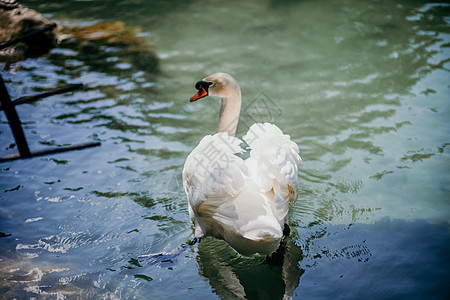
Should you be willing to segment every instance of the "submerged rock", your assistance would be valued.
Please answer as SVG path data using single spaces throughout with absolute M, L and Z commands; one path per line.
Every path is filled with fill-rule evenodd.
M 137 36 L 140 30 L 136 28 L 128 27 L 121 21 L 115 21 L 117 22 L 100 23 L 88 26 L 67 28 L 67 31 L 73 35 L 77 40 L 86 42 L 102 40 L 109 44 L 124 44 L 136 49 L 145 50 L 152 46 L 147 41 Z
M 100 23 L 88 26 L 74 27 L 69 27 L 61 29 L 61 46 L 71 48 L 79 52 L 79 58 L 83 60 L 86 64 L 95 65 L 100 68 L 108 68 L 112 63 L 104 63 L 108 58 L 115 57 L 122 62 L 125 62 L 135 67 L 144 69 L 151 73 L 158 73 L 158 59 L 153 46 L 149 41 L 141 36 L 141 31 L 139 28 L 126 26 L 122 21 L 114 21 L 116 22 Z

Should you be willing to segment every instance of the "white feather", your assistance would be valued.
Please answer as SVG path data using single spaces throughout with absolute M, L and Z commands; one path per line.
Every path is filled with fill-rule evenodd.
M 274 240 L 278 242 L 282 235 L 283 228 L 291 203 L 294 199 L 289 198 L 289 185 L 295 189 L 297 184 L 297 165 L 300 161 L 297 145 L 275 125 L 266 123 L 262 124 L 254 124 L 243 138 L 251 148 L 250 157 L 245 160 L 234 154 L 246 151 L 241 147 L 242 141 L 223 132 L 205 136 L 187 158 L 183 172 L 183 183 L 188 198 L 191 218 L 196 226 L 196 236 L 200 238 L 206 235 L 213 235 L 227 240 L 234 248 L 240 248 L 234 243 L 242 243 L 241 239 L 233 240 L 233 236 L 239 236 L 249 240 Z

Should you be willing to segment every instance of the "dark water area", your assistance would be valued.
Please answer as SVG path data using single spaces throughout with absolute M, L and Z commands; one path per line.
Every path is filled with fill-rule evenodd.
M 448 283 L 448 267 L 450 260 L 447 254 L 449 249 L 448 223 L 432 224 L 423 220 L 412 223 L 396 220 L 385 219 L 370 225 L 356 224 L 345 227 L 341 226 L 311 226 L 299 229 L 297 241 L 288 241 L 288 250 L 291 254 L 290 259 L 291 265 L 289 277 L 291 286 L 300 283 L 294 294 L 294 298 L 319 299 L 359 299 L 363 298 L 374 299 L 421 299 L 425 298 L 444 299 L 449 290 Z M 198 258 L 201 274 L 207 277 L 219 295 L 231 297 L 227 292 L 240 283 L 245 294 L 253 299 L 281 299 L 288 284 L 283 281 L 283 270 L 269 265 L 263 261 L 249 263 L 245 262 L 231 263 L 216 249 L 221 246 L 209 247 L 199 247 Z M 225 280 L 226 274 L 232 272 L 240 281 L 230 282 Z M 422 245 L 417 245 L 417 240 L 422 241 Z M 435 279 L 430 281 L 430 276 Z
M 103 40 L 83 42 L 66 38 L 45 57 L 25 59 L 7 68 L 0 62 L 1 74 L 13 99 L 72 83 L 84 83 L 84 88 L 17 107 L 30 148 L 35 151 L 87 142 L 102 142 L 101 147 L 0 163 L 0 294 L 6 298 L 75 299 L 79 298 L 144 299 L 190 298 L 201 299 L 280 299 L 291 292 L 294 299 L 446 299 L 450 293 L 450 152 L 449 97 L 450 35 L 450 7 L 446 2 L 412 1 L 211 1 L 29 1 L 20 1 L 66 29 L 109 22 L 122 22 L 132 33 L 116 44 Z M 194 238 L 181 177 L 184 161 L 202 137 L 215 131 L 220 103 L 212 98 L 189 104 L 197 80 L 218 71 L 232 74 L 239 82 L 243 95 L 243 106 L 237 135 L 241 137 L 252 123 L 266 121 L 276 124 L 298 144 L 303 163 L 299 168 L 299 194 L 288 221 L 292 231 L 278 262 L 260 256 L 242 257 L 222 241 L 208 238 L 165 263 L 153 264 L 138 259 L 140 255 L 170 251 Z M 0 113 L 0 156 L 18 152 L 4 113 Z M 135 36 L 145 42 L 136 47 Z

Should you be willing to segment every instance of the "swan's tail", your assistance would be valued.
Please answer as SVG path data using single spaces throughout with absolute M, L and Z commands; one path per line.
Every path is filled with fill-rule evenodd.
M 301 161 L 299 154 L 299 149 L 296 143 L 290 140 L 290 136 L 285 134 L 275 125 L 267 123 L 255 123 L 250 128 L 248 132 L 243 138 L 251 149 L 251 157 L 256 161 L 259 174 L 267 174 L 266 178 L 270 181 L 265 183 L 270 185 L 269 190 L 272 185 L 272 180 L 275 180 L 282 185 L 292 184 L 297 185 L 298 165 Z

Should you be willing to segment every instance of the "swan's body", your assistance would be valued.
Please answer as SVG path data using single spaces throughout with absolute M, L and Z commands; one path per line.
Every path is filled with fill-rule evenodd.
M 297 176 L 297 166 L 300 161 L 298 146 L 276 126 L 268 123 L 258 123 L 251 126 L 248 132 L 243 138 L 250 148 L 250 156 L 245 160 L 235 154 L 246 152 L 241 146 L 243 142 L 234 136 L 236 132 L 241 104 L 241 92 L 236 80 L 227 73 L 215 73 L 197 83 L 198 93 L 192 97 L 191 102 L 209 95 L 222 97 L 222 102 L 217 133 L 205 136 L 187 158 L 183 172 L 183 183 L 188 199 L 190 216 L 195 226 L 195 237 L 200 238 L 210 235 L 223 239 L 239 252 L 245 255 L 250 255 L 256 253 L 269 254 L 276 250 L 283 235 L 283 229 L 291 204 L 296 198 Z

